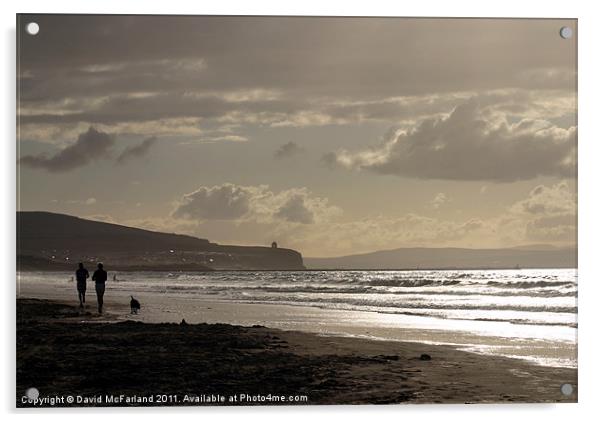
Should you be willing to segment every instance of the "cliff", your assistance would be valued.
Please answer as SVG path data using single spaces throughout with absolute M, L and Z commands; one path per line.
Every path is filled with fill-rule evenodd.
M 152 270 L 179 271 L 238 270 L 293 270 L 304 269 L 302 255 L 296 251 L 288 249 L 253 246 L 220 245 L 207 240 L 190 236 L 157 232 L 119 225 L 88 220 L 68 215 L 45 212 L 17 212 L 17 262 L 19 270 L 55 270 L 71 269 L 76 262 L 104 262 L 115 270 Z

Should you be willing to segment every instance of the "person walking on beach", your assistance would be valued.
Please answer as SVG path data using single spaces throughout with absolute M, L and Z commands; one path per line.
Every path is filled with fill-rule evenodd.
M 98 306 L 98 311 L 100 315 L 102 313 L 103 303 L 103 298 L 105 290 L 105 283 L 107 280 L 107 272 L 103 268 L 103 263 L 98 263 L 98 268 L 94 273 L 91 280 L 95 281 L 95 288 L 97 296 Z
M 88 271 L 84 267 L 83 263 L 80 262 L 76 271 L 76 277 L 78 296 L 80 304 L 80 308 L 83 308 L 85 303 L 85 296 L 87 284 L 87 280 L 89 277 Z

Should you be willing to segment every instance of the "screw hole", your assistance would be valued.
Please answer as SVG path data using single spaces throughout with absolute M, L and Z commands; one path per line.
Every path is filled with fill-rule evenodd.
M 560 30 L 560 36 L 564 39 L 569 39 L 572 37 L 573 33 L 572 29 L 569 27 L 562 27 Z
M 40 29 L 39 25 L 35 22 L 31 22 L 26 25 L 26 32 L 31 35 L 36 35 L 38 34 Z
M 566 396 L 570 396 L 573 392 L 573 387 L 571 384 L 565 383 L 566 384 L 562 384 L 560 389 L 561 389 L 562 394 Z
M 26 390 L 26 397 L 31 400 L 35 400 L 38 399 L 39 395 L 39 391 L 37 388 L 33 387 L 30 388 Z

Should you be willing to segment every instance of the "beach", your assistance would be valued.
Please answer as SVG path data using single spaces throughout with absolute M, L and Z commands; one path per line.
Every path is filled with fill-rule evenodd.
M 352 404 L 544 402 L 576 402 L 577 369 L 547 367 L 509 358 L 487 356 L 458 350 L 448 346 L 409 342 L 371 340 L 362 338 L 327 336 L 255 326 L 247 327 L 225 324 L 147 323 L 120 320 L 111 315 L 98 316 L 90 309 L 82 311 L 75 307 L 60 302 L 34 299 L 18 299 L 17 307 L 17 407 L 47 405 L 23 402 L 24 391 L 32 387 L 38 388 L 41 397 L 74 397 L 75 403 L 53 403 L 57 406 L 200 405 Z M 561 395 L 560 385 L 571 383 L 576 388 L 571 396 Z
M 183 317 L 190 323 L 225 323 L 244 326 L 259 325 L 283 330 L 308 332 L 326 336 L 353 337 L 384 341 L 401 341 L 447 346 L 484 355 L 517 358 L 543 366 L 577 368 L 576 270 L 434 271 L 416 271 L 252 271 L 203 273 L 129 272 L 111 272 L 105 295 L 106 311 L 118 319 L 149 323 L 180 322 Z M 17 297 L 47 299 L 71 304 L 77 297 L 71 272 L 18 272 Z M 142 302 L 142 311 L 137 315 L 129 315 L 130 294 Z M 88 305 L 94 310 L 95 295 L 93 283 L 88 284 Z

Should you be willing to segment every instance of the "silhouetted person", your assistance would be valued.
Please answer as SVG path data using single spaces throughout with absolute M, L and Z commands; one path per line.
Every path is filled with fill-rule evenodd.
M 98 306 L 98 312 L 102 313 L 103 302 L 103 298 L 105 290 L 105 283 L 107 280 L 107 272 L 103 268 L 103 264 L 98 262 L 98 268 L 93 274 L 92 278 L 95 282 L 95 288 L 97 296 Z
M 140 302 L 137 300 L 132 296 L 131 297 L 130 305 L 131 309 L 131 314 L 137 314 L 138 312 L 141 308 Z
M 83 263 L 79 263 L 75 274 L 77 282 L 77 286 L 78 296 L 80 304 L 80 308 L 83 308 L 85 303 L 85 296 L 87 285 L 87 280 L 89 277 L 89 272 L 84 267 Z

